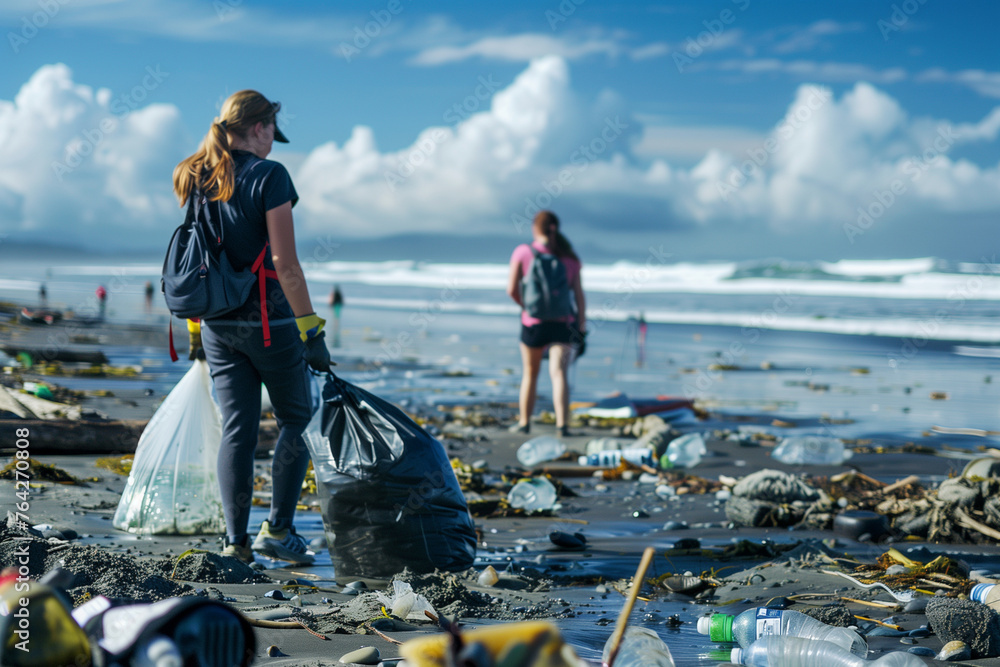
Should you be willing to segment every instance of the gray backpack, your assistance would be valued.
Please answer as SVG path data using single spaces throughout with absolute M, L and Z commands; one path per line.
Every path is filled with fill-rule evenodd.
M 534 258 L 529 271 L 521 280 L 521 295 L 523 308 L 529 316 L 541 320 L 558 320 L 573 314 L 573 306 L 567 273 L 563 262 L 555 255 L 542 252 L 530 245 Z

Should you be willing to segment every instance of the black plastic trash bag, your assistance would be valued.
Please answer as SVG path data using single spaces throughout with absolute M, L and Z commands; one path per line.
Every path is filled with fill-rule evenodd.
M 323 390 L 323 404 L 305 435 L 313 460 L 330 552 L 337 576 L 389 577 L 407 567 L 416 572 L 468 569 L 473 563 L 477 539 L 465 499 L 443 446 L 394 405 L 330 373 Z

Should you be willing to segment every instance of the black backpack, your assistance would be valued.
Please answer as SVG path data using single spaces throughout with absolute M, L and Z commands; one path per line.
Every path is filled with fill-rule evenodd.
M 541 320 L 557 320 L 573 314 L 573 307 L 567 273 L 563 262 L 555 255 L 541 252 L 533 246 L 529 246 L 534 256 L 529 272 L 522 278 L 521 285 L 522 306 L 529 316 Z
M 274 271 L 264 269 L 265 245 L 254 264 L 239 271 L 235 270 L 227 257 L 223 244 L 223 226 L 221 222 L 218 202 L 211 202 L 199 188 L 191 194 L 184 222 L 175 230 L 169 244 L 162 270 L 161 289 L 171 314 L 182 319 L 207 319 L 221 316 L 242 306 L 248 299 L 255 282 L 260 285 L 262 294 L 265 277 L 277 277 Z M 251 158 L 243 167 L 235 180 L 236 190 L 248 174 L 264 160 Z M 262 304 L 265 345 L 270 345 L 270 336 L 264 300 Z M 171 356 L 176 362 L 176 354 L 173 349 L 171 328 Z

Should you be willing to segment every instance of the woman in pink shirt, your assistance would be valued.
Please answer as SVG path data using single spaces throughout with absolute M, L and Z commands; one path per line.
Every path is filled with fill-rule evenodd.
M 511 257 L 507 294 L 522 308 L 520 346 L 523 365 L 523 371 L 519 400 L 519 421 L 510 431 L 528 433 L 537 393 L 537 380 L 545 350 L 549 349 L 549 364 L 557 431 L 564 437 L 568 435 L 569 404 L 568 370 L 573 359 L 575 346 L 579 346 L 586 332 L 585 313 L 585 299 L 580 279 L 581 263 L 568 241 L 559 231 L 559 220 L 551 211 L 541 211 L 534 218 L 532 227 L 533 243 L 518 245 Z M 566 281 L 571 291 L 569 298 L 576 311 L 570 314 L 549 319 L 539 319 L 528 314 L 523 298 L 524 278 L 531 275 L 536 252 L 544 255 L 554 255 L 564 267 Z

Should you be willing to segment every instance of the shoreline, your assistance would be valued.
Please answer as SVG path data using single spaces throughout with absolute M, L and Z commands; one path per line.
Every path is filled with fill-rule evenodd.
M 567 640 L 580 648 L 582 656 L 595 661 L 623 599 L 619 590 L 631 578 L 644 547 L 653 546 L 657 553 L 647 579 L 690 572 L 716 582 L 701 599 L 648 586 L 644 592 L 651 600 L 632 613 L 632 623 L 655 629 L 673 650 L 676 664 L 718 664 L 704 657 L 714 648 L 706 637 L 693 633 L 696 619 L 709 611 L 735 613 L 778 597 L 835 594 L 863 601 L 846 605 L 850 613 L 880 620 L 892 615 L 894 624 L 911 631 L 928 622 L 923 613 L 876 612 L 863 602 L 891 602 L 887 595 L 863 591 L 813 566 L 823 553 L 870 564 L 893 547 L 921 562 L 949 553 L 966 571 L 983 570 L 1000 577 L 1000 545 L 887 540 L 860 542 L 832 529 L 733 526 L 715 493 L 698 493 L 698 477 L 717 485 L 766 468 L 818 480 L 859 473 L 887 485 L 915 474 L 927 488 L 950 475 L 960 475 L 971 453 L 955 458 L 916 451 L 886 452 L 874 447 L 837 466 L 787 465 L 772 459 L 768 442 L 714 438 L 708 440 L 708 453 L 687 477 L 669 478 L 690 491 L 666 500 L 655 492 L 657 484 L 640 482 L 638 470 L 628 479 L 605 480 L 583 475 L 574 458 L 538 466 L 564 487 L 560 510 L 551 516 L 475 516 L 480 535 L 474 572 L 456 575 L 454 590 L 476 592 L 556 621 Z M 394 645 L 375 634 L 346 634 L 345 610 L 356 598 L 342 592 L 350 579 L 336 576 L 323 552 L 316 567 L 293 568 L 258 557 L 271 583 L 176 582 L 229 602 L 249 615 L 311 619 L 327 641 L 300 630 L 257 628 L 257 664 L 335 666 L 338 657 L 364 645 L 377 646 L 383 657 L 399 655 Z M 139 538 L 113 529 L 109 523 L 127 477 L 94 467 L 96 455 L 42 454 L 32 457 L 90 481 L 85 488 L 46 482 L 32 490 L 30 522 L 77 532 L 69 546 L 96 549 L 95 554 L 146 561 L 175 558 L 192 547 L 216 553 L 222 548 L 215 536 L 159 536 Z M 503 476 L 517 476 L 516 449 L 523 441 L 555 430 L 535 419 L 530 436 L 510 434 L 503 428 L 513 415 L 511 406 L 483 406 L 470 397 L 469 404 L 425 410 L 449 455 L 465 463 L 482 462 L 492 488 L 466 497 L 499 498 Z M 716 413 L 682 430 L 745 434 L 774 428 L 775 412 Z M 110 417 L 152 411 L 164 396 L 135 389 L 119 392 L 116 378 L 105 379 L 114 396 L 97 398 Z M 300 592 L 301 610 L 262 596 L 293 579 L 310 582 L 323 591 Z M 619 429 L 583 423 L 565 443 L 580 455 L 591 438 L 621 436 Z M 379 631 L 401 641 L 433 631 L 430 625 L 407 626 L 396 620 Z M 588 542 L 584 550 L 568 551 L 554 545 L 548 535 L 554 531 L 583 534 Z M 322 523 L 317 512 L 300 511 L 297 520 L 309 540 L 323 538 Z M 488 564 L 500 571 L 505 587 L 485 590 L 473 580 Z M 872 651 L 906 650 L 897 636 L 870 637 Z M 483 605 L 483 617 L 463 616 L 470 626 L 506 621 Z M 937 635 L 917 638 L 914 645 L 938 651 L 942 644 Z M 13 484 L 0 483 L 4 507 L 14 506 Z M 790 565 L 783 549 L 799 542 L 798 565 Z M 966 660 L 958 664 L 998 667 L 1000 658 Z M 816 601 L 793 601 L 795 610 L 812 610 Z M 0 420 L 3 430 L 16 429 L 19 420 Z M 275 645 L 285 657 L 268 657 L 266 648 Z M 257 460 L 257 471 L 267 477 L 268 461 Z M 441 580 L 426 585 L 441 589 Z M 386 583 L 372 580 L 370 588 Z

